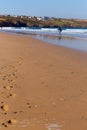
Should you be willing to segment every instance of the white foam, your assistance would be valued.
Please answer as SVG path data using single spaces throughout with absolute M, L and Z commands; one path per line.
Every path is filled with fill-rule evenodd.
M 58 29 L 56 28 L 51 28 L 53 29 L 49 28 L 41 28 L 41 31 L 45 31 L 52 32 L 58 32 Z
M 54 36 L 58 35 L 58 28 L 35 28 L 23 27 L 17 28 L 19 27 L 0 27 L 1 32 L 2 31 L 14 32 L 17 33 L 17 32 L 21 33 L 19 32 L 24 33 L 31 34 L 29 33 L 36 34 L 43 34 L 47 35 L 45 34 L 50 35 L 56 35 Z M 77 37 L 77 36 L 85 38 L 87 37 L 87 29 L 63 29 L 62 31 L 62 35 L 66 35 L 69 36 L 67 35 L 73 36 L 73 35 Z
M 70 33 L 74 34 L 81 33 L 79 34 L 83 33 L 81 34 L 86 33 L 87 33 L 87 29 L 67 29 L 62 31 L 64 32 L 62 33 Z

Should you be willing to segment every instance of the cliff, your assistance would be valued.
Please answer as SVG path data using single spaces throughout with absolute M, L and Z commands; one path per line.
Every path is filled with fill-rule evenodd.
M 48 20 L 39 20 L 35 17 L 31 18 L 27 17 L 23 17 L 19 16 L 18 17 L 6 16 L 0 16 L 0 27 L 45 27 L 43 28 L 48 27 L 52 27 L 50 28 L 55 27 L 56 27 L 60 26 L 65 28 L 69 27 L 67 28 L 87 28 L 87 20 L 73 19 L 68 19 L 56 18 L 52 18 Z

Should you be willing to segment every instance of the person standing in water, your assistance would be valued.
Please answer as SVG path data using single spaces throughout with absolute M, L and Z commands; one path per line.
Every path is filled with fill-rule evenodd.
M 59 35 L 60 35 L 62 31 L 62 28 L 60 26 L 58 27 Z

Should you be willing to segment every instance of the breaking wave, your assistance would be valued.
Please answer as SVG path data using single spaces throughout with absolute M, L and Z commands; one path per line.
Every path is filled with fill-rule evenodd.
M 17 33 L 32 34 L 41 34 L 50 35 L 57 36 L 58 34 L 58 28 L 37 28 L 23 27 L 18 28 L 20 27 L 0 27 L 0 31 L 12 32 L 10 33 L 14 32 L 12 33 Z M 73 29 L 67 29 L 69 28 L 65 29 L 63 27 L 62 34 L 62 35 L 67 36 L 71 36 L 83 38 L 87 38 L 87 29 L 75 29 L 77 28 Z

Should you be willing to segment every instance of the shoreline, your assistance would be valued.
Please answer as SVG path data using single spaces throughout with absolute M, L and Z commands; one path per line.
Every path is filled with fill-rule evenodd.
M 87 116 L 87 88 L 86 83 L 87 85 L 87 53 L 63 47 L 53 45 L 48 43 L 44 44 L 44 42 L 33 38 L 29 36 L 12 35 L 5 33 L 0 33 L 0 73 L 1 83 L 0 81 L 1 91 L 1 111 L 0 109 L 1 115 L 0 128 L 3 129 L 6 125 L 9 130 L 19 129 L 28 130 L 48 130 L 53 128 L 63 130 L 84 130 L 87 128 L 87 124 L 86 120 Z M 7 106 L 8 110 L 4 110 L 2 109 L 4 105 Z M 7 122 L 13 119 L 15 120 L 13 124 Z
M 42 36 L 55 37 L 55 38 L 58 37 L 60 39 L 64 39 L 77 40 L 87 40 L 87 38 L 78 37 L 66 35 L 62 35 L 62 32 L 60 36 L 59 32 L 57 36 L 57 33 L 56 35 L 41 33 L 43 34 L 37 33 L 26 33 L 19 31 L 21 32 L 17 32 L 7 31 L 0 31 L 2 33 L 12 34 L 16 35 L 14 34 L 18 35 L 31 36 L 29 37 L 34 36 L 38 36 L 38 35 Z
M 67 36 L 63 36 L 62 33 L 60 37 L 59 35 L 57 36 L 46 35 L 44 34 L 45 35 L 41 34 L 37 34 L 33 35 L 35 34 L 29 35 L 31 34 L 18 33 L 14 32 L 16 33 L 12 32 L 2 32 L 4 33 L 13 35 L 26 36 L 27 37 L 28 36 L 33 38 L 44 42 L 45 43 L 51 44 L 54 45 L 63 47 L 71 49 L 78 51 L 85 52 L 86 54 L 87 50 L 86 47 L 87 49 L 87 44 L 86 43 L 87 39 L 86 38 L 82 39 L 84 38 L 75 37 Z

